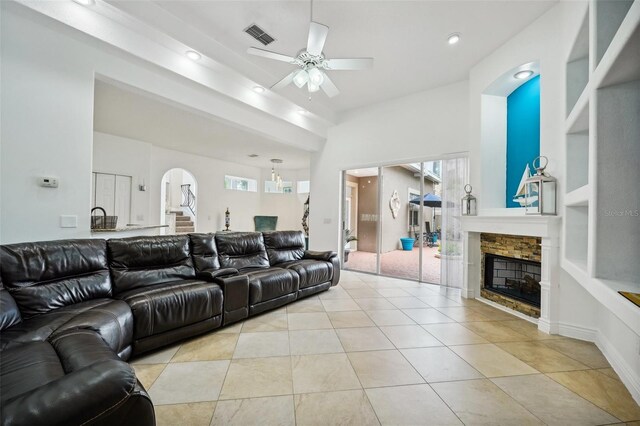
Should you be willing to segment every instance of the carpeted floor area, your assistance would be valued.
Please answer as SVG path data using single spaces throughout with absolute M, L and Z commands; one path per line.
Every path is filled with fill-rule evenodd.
M 381 275 L 417 280 L 419 275 L 419 258 L 420 248 L 414 247 L 412 251 L 397 250 L 381 254 Z M 423 247 L 423 272 L 422 281 L 430 283 L 440 284 L 440 259 L 435 257 L 437 253 L 438 247 Z M 367 272 L 375 272 L 376 266 L 376 254 L 371 252 L 355 251 L 350 253 L 348 261 L 345 265 L 345 269 Z

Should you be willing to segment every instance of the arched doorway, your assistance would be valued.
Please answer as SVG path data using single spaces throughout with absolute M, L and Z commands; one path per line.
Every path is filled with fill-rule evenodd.
M 164 230 L 164 234 L 182 234 L 195 232 L 197 224 L 197 183 L 193 174 L 186 170 L 181 168 L 174 168 L 167 171 L 164 175 L 161 182 L 161 224 L 170 226 Z

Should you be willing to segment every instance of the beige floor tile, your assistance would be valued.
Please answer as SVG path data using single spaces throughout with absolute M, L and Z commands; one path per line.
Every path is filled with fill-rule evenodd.
M 156 423 L 157 426 L 173 426 L 182 424 L 192 426 L 209 426 L 216 406 L 216 402 L 199 402 L 197 403 L 192 403 L 168 405 L 164 405 L 155 407 Z
M 623 421 L 634 421 L 640 419 L 640 407 L 635 402 L 623 384 L 619 381 L 594 370 L 579 371 L 556 373 L 552 373 L 546 374 L 551 378 L 577 394 L 593 403 L 619 419 Z
M 289 333 L 286 331 L 281 331 L 277 332 L 268 332 L 246 333 L 241 333 L 237 343 L 233 358 L 253 358 L 289 355 Z
M 477 300 L 473 299 L 465 298 L 464 297 L 454 298 L 452 297 L 453 300 L 458 302 L 459 303 L 463 306 L 472 307 L 482 306 L 486 306 L 486 304 Z
M 491 342 L 502 342 L 525 341 L 529 340 L 527 337 L 502 324 L 501 322 L 491 321 L 485 321 L 483 322 L 470 322 L 462 323 L 462 325 L 476 333 Z
M 293 395 L 244 399 L 218 401 L 211 426 L 247 426 L 251 425 L 260 426 L 264 425 L 277 426 L 291 426 L 295 425 L 295 419 L 293 397 Z M 189 423 L 183 422 L 182 424 L 188 425 Z
M 422 285 L 421 287 L 415 288 L 405 289 L 406 292 L 416 297 L 429 297 L 438 296 L 437 292 L 433 289 L 426 285 Z
M 245 321 L 242 329 L 242 333 L 264 332 L 275 331 L 282 331 L 287 330 L 287 317 L 286 313 L 273 312 L 269 312 L 251 318 Z
M 475 380 L 436 383 L 432 385 L 434 389 L 444 401 L 456 414 L 464 424 L 483 425 L 501 425 L 510 426 L 539 425 L 544 424 L 490 381 L 486 379 Z
M 457 323 L 445 323 L 441 324 L 431 324 L 423 325 L 424 328 L 435 337 L 446 345 L 476 344 L 483 343 L 487 343 L 488 341 L 472 331 Z
M 551 348 L 564 354 L 594 369 L 605 368 L 611 367 L 604 356 L 600 351 L 595 344 L 589 342 L 573 339 L 565 338 L 549 341 L 545 341 L 544 344 Z
M 148 390 L 152 386 L 155 381 L 165 368 L 167 364 L 138 364 L 132 366 L 138 379 L 142 384 L 144 388 Z
M 320 393 L 305 394 L 295 395 L 294 399 L 295 403 L 296 423 L 299 426 L 324 426 L 328 425 L 361 426 L 380 425 L 364 391 L 360 390 L 345 391 Z
M 562 338 L 561 336 L 557 335 L 553 335 L 545 333 L 539 330 L 537 324 L 531 323 L 525 320 L 519 319 L 514 320 L 504 321 L 500 322 L 506 326 L 521 334 L 527 338 L 531 340 L 548 340 Z
M 497 378 L 491 380 L 504 391 L 546 424 L 562 426 L 567 425 L 597 425 L 615 423 L 617 419 L 544 375 L 525 376 Z
M 490 319 L 468 307 L 460 306 L 454 307 L 441 307 L 436 309 L 448 317 L 458 322 L 484 321 L 488 321 Z
M 169 347 L 146 354 L 140 357 L 135 357 L 129 362 L 134 365 L 141 364 L 155 364 L 166 363 L 170 362 L 172 358 L 179 349 L 181 344 L 177 344 Z
M 539 372 L 535 369 L 493 344 L 483 344 L 479 345 L 474 345 L 452 346 L 449 348 L 487 377 L 497 377 L 518 375 L 535 374 Z
M 357 298 L 359 299 L 354 299 L 357 304 L 364 310 L 385 310 L 389 309 L 393 310 L 398 309 L 384 298 Z
M 293 389 L 295 394 L 304 393 L 357 389 L 362 389 L 357 376 L 346 354 L 341 354 L 329 354 L 296 356 L 292 357 L 293 367 Z
M 289 330 L 302 330 L 325 329 L 329 329 L 333 327 L 326 312 L 303 313 L 289 313 L 288 318 Z
M 357 281 L 349 281 L 343 282 L 341 278 L 339 286 L 345 290 L 356 289 L 370 288 L 368 284 L 364 282 L 359 280 Z
M 172 362 L 202 361 L 226 359 L 231 359 L 238 339 L 239 334 L 224 334 L 212 333 L 188 341 L 182 345 L 172 359 Z
M 483 375 L 448 348 L 444 347 L 434 347 L 430 348 L 404 349 L 400 351 L 405 357 L 428 383 L 446 381 L 453 381 L 483 378 Z
M 418 425 L 422 424 L 437 425 L 463 425 L 458 418 L 429 386 L 424 384 L 371 389 L 365 390 L 372 405 L 382 425 Z
M 537 341 L 531 341 L 529 342 L 518 342 L 498 343 L 497 346 L 513 355 L 541 372 L 555 372 L 588 369 L 587 366 L 552 349 Z
M 601 369 L 596 370 L 602 373 L 614 379 L 619 380 L 621 379 L 619 377 L 613 368 L 604 368 L 602 369 Z
M 517 319 L 518 317 L 513 314 L 506 312 L 483 303 L 482 306 L 474 306 L 473 309 L 493 321 L 504 321 Z
M 446 307 L 458 307 L 463 306 L 459 303 L 444 296 L 434 295 L 432 296 L 423 296 L 419 297 L 420 300 L 426 303 L 431 307 L 435 308 Z
M 415 322 L 401 311 L 402 310 L 382 310 L 366 311 L 367 315 L 373 320 L 376 325 L 380 326 L 403 325 L 415 325 Z
M 324 312 L 324 307 L 320 300 L 317 296 L 312 296 L 307 298 L 299 300 L 287 305 L 287 313 L 303 313 Z
M 342 312 L 329 312 L 327 313 L 334 328 L 343 328 L 364 327 L 375 326 L 372 320 L 366 315 L 364 311 L 346 311 Z
M 416 308 L 414 309 L 403 309 L 402 311 L 419 324 L 451 323 L 455 321 L 433 308 Z
M 403 356 L 396 350 L 391 350 L 387 351 L 354 352 L 348 353 L 349 358 L 358 377 L 365 388 L 387 386 L 393 386 L 411 384 L 424 383 L 423 378 Z
M 322 303 L 326 312 L 351 311 L 356 311 L 361 310 L 360 306 L 352 299 L 323 299 Z
M 386 299 L 395 306 L 400 309 L 415 308 L 428 308 L 429 306 L 423 302 L 416 297 L 408 296 L 410 297 L 390 297 Z
M 215 331 L 215 333 L 220 334 L 227 334 L 240 333 L 244 322 L 240 321 L 230 325 L 225 326 Z
M 332 328 L 327 330 L 304 330 L 290 331 L 289 335 L 290 339 L 290 345 L 291 355 L 297 355 L 320 354 L 345 352 L 336 333 Z
M 386 298 L 401 297 L 410 297 L 411 295 L 404 290 L 400 288 L 382 288 L 384 289 L 379 289 L 376 291 Z
M 219 399 L 236 399 L 268 396 L 287 395 L 292 394 L 293 388 L 291 370 L 291 359 L 288 357 L 278 357 L 232 360 L 222 388 Z
M 346 290 L 349 295 L 353 298 L 376 298 L 385 297 L 377 291 L 371 288 L 364 288 L 362 289 L 356 289 Z
M 152 401 L 156 405 L 211 401 L 217 400 L 229 365 L 229 360 L 204 361 L 168 364 L 164 370 L 149 389 L 149 394 Z
M 337 299 L 351 299 L 351 296 L 343 289 L 339 287 L 332 287 L 328 290 L 320 293 L 318 297 L 322 300 Z
M 396 326 L 386 326 L 380 327 L 381 330 L 394 345 L 398 348 L 414 348 L 425 347 L 442 346 L 442 343 L 425 330 L 420 325 L 400 325 Z M 386 311 L 376 311 L 379 312 L 388 312 Z
M 337 329 L 336 332 L 346 352 L 390 349 L 394 349 L 394 346 L 378 328 L 374 327 L 363 327 L 361 328 L 351 328 Z

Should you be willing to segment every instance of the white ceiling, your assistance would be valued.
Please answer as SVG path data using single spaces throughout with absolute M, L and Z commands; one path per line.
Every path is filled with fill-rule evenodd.
M 331 78 L 341 91 L 340 95 L 332 99 L 319 92 L 313 96 L 313 101 L 336 111 L 342 111 L 467 79 L 470 68 L 549 9 L 556 0 L 456 1 L 314 1 L 314 20 L 330 26 L 330 30 L 324 52 L 327 57 L 375 57 L 374 69 L 365 71 L 332 71 Z M 157 28 L 161 27 L 173 37 L 190 43 L 207 55 L 209 45 L 215 58 L 265 86 L 271 86 L 293 69 L 292 65 L 249 55 L 245 52 L 249 46 L 264 47 L 242 31 L 254 22 L 277 39 L 266 48 L 292 56 L 306 45 L 310 10 L 308 1 L 163 1 L 149 0 L 144 7 L 140 1 L 108 0 L 110 4 Z M 282 91 L 283 95 L 298 103 L 302 97 L 301 90 L 291 86 Z M 458 45 L 449 46 L 445 39 L 452 32 L 461 32 L 462 40 Z M 158 18 L 158 11 L 174 20 L 172 25 Z
M 187 107 L 153 95 L 97 80 L 95 87 L 94 130 L 119 136 L 147 142 L 157 146 L 257 167 L 267 168 L 271 167 L 270 158 L 279 158 L 284 161 L 281 168 L 288 169 L 304 169 L 309 167 L 309 152 L 287 146 L 258 134 L 228 124 L 215 117 L 191 110 Z M 248 154 L 259 154 L 258 158 L 249 158 Z

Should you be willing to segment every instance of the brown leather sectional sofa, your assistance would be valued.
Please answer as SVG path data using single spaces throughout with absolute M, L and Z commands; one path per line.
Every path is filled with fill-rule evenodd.
M 140 237 L 106 240 L 68 240 L 0 245 L 0 405 L 2 425 L 85 424 L 153 425 L 155 421 L 152 402 L 126 361 L 131 357 L 226 325 L 325 290 L 337 284 L 340 276 L 339 260 L 334 252 L 305 251 L 303 233 L 295 231 L 276 231 L 261 233 L 226 233 L 177 236 Z

